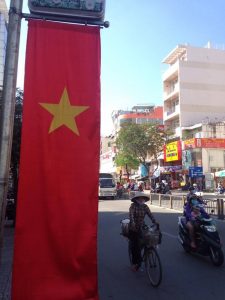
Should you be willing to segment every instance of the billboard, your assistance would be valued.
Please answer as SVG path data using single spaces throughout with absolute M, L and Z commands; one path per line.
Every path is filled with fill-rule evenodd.
M 28 0 L 28 5 L 30 12 L 34 14 L 45 15 L 59 16 L 68 17 L 73 17 L 81 19 L 86 19 L 102 21 L 104 20 L 105 10 L 105 0 Z
M 164 146 L 164 161 L 168 162 L 181 160 L 181 143 L 180 141 L 177 141 L 169 143 Z

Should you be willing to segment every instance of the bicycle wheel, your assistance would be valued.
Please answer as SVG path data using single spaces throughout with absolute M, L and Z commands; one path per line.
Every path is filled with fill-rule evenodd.
M 128 255 L 130 264 L 132 265 L 132 257 L 131 246 L 131 242 L 129 239 L 128 244 Z
M 153 287 L 158 287 L 160 284 L 162 280 L 162 268 L 160 258 L 158 254 L 156 249 L 152 247 L 152 248 L 146 250 L 145 257 L 145 266 L 148 277 L 150 282 Z

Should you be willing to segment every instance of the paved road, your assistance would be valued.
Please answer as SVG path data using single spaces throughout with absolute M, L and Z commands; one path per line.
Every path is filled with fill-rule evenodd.
M 163 240 L 159 250 L 163 267 L 163 281 L 159 288 L 154 288 L 149 285 L 145 272 L 132 273 L 130 270 L 127 252 L 127 240 L 120 235 L 120 220 L 127 216 L 127 212 L 130 204 L 130 200 L 103 200 L 99 202 L 99 232 L 98 236 L 99 272 L 99 288 L 100 300 L 165 300 L 171 299 L 176 300 L 190 300 L 194 299 L 215 300 L 225 300 L 225 265 L 219 268 L 212 265 L 209 259 L 187 254 L 183 251 L 177 240 L 177 218 L 180 213 L 178 212 L 153 206 L 149 206 L 155 215 L 156 219 L 160 222 L 163 233 Z M 225 242 L 225 221 L 217 221 L 222 241 Z

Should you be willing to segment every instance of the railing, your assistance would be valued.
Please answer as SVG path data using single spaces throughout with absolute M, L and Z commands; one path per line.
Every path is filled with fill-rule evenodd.
M 183 211 L 183 207 L 186 200 L 186 196 L 182 196 L 170 195 L 160 194 L 150 193 L 150 203 L 154 205 L 163 207 L 180 211 Z M 218 219 L 224 219 L 225 217 L 225 200 L 223 199 L 208 199 L 204 198 L 204 200 L 206 204 L 205 209 L 208 214 L 213 215 L 218 217 Z
M 147 193 L 150 197 L 150 204 L 158 206 L 163 207 L 180 211 L 183 211 L 183 207 L 186 201 L 186 196 L 184 195 L 172 195 L 153 193 Z M 222 220 L 225 219 L 225 199 L 210 199 L 204 198 L 204 200 L 206 204 L 205 209 L 208 214 L 215 216 Z M 135 191 L 131 191 L 128 195 L 128 192 L 125 190 L 122 195 L 117 198 L 130 199 L 135 195 Z
M 165 207 L 170 209 L 174 209 L 182 211 L 186 198 L 185 196 L 178 196 L 174 195 L 160 194 L 150 193 L 150 203 L 157 206 Z

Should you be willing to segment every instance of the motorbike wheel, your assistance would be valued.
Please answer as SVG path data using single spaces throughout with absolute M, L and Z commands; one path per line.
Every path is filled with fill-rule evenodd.
M 224 260 L 224 255 L 222 250 L 220 249 L 216 249 L 212 247 L 210 247 L 210 258 L 212 262 L 215 266 L 221 266 L 223 264 Z
M 129 239 L 128 244 L 128 255 L 130 264 L 132 265 L 132 255 L 131 246 L 131 242 Z
M 187 244 L 186 242 L 185 244 L 185 240 L 182 233 L 181 232 L 180 230 L 179 235 L 180 242 L 183 248 L 186 253 L 190 253 L 191 252 L 190 248 Z M 183 242 L 184 243 L 181 242 L 182 240 Z

